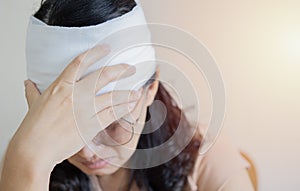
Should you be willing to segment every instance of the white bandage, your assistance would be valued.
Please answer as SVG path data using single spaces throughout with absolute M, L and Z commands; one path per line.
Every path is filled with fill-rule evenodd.
M 114 90 L 128 90 L 137 89 L 143 85 L 154 73 L 156 69 L 155 54 L 154 48 L 151 45 L 151 35 L 148 27 L 145 18 L 142 8 L 137 1 L 137 5 L 129 12 L 121 16 L 97 25 L 82 27 L 71 27 L 51 26 L 46 24 L 33 16 L 30 17 L 27 34 L 26 45 L 27 77 L 36 84 L 41 93 L 56 79 L 67 65 L 78 55 L 98 44 L 108 44 L 111 49 L 110 54 L 91 66 L 84 75 L 96 70 L 104 66 L 124 63 L 136 66 L 136 73 L 131 76 L 109 84 L 100 90 L 97 95 Z

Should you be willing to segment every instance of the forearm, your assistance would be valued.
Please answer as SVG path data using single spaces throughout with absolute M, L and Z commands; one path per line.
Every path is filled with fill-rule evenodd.
M 48 167 L 40 162 L 27 156 L 24 156 L 16 151 L 12 152 L 11 149 L 8 149 L 4 159 L 4 161 L 1 178 L 0 183 L 0 191 L 44 191 L 48 190 L 50 174 L 52 170 L 50 166 Z

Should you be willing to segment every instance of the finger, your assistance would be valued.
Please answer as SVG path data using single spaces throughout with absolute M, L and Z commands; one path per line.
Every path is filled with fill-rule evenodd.
M 137 103 L 138 102 L 133 102 L 131 103 L 127 103 L 109 107 L 97 113 L 94 117 L 97 117 L 99 122 L 99 126 L 86 126 L 88 127 L 84 129 L 84 136 L 91 140 L 96 136 L 99 132 L 100 131 L 104 129 L 115 121 L 126 115 L 132 111 L 135 107 Z
M 98 82 L 95 89 L 96 91 L 97 92 L 101 90 L 104 87 L 111 82 L 119 80 L 130 76 L 136 73 L 136 69 L 135 66 L 130 65 L 126 64 L 119 64 L 117 65 L 105 67 L 101 70 L 98 78 Z
M 32 105 L 35 101 L 40 95 L 40 93 L 35 84 L 35 82 L 34 84 L 31 80 L 27 80 L 24 82 L 25 88 L 25 94 L 27 102 L 29 108 L 31 108 Z
M 133 91 L 126 90 L 122 91 L 114 91 L 106 93 L 96 97 L 95 100 L 96 107 L 96 111 L 100 111 L 104 109 L 113 105 L 117 105 L 124 104 L 128 102 L 130 102 L 137 101 L 141 96 L 141 91 Z
M 137 102 L 131 112 L 122 117 L 122 119 L 126 119 L 124 120 L 134 123 L 138 118 L 141 115 L 142 111 L 143 106 L 144 108 L 145 100 L 145 95 L 147 94 L 144 94 L 144 90 L 142 87 L 139 91 L 141 92 L 140 98 L 137 101 Z
M 99 60 L 104 57 L 108 54 L 110 50 L 108 46 L 109 45 L 98 45 L 86 51 L 75 58 L 64 70 L 58 79 L 62 79 L 64 82 L 72 84 L 78 80 L 79 80 L 82 75 L 87 69 L 90 66 L 95 63 Z
M 118 105 L 112 105 L 106 108 L 99 112 L 98 113 L 97 115 L 100 121 L 103 123 L 104 127 L 108 126 L 111 123 L 105 123 L 106 118 L 107 119 L 113 119 L 112 123 L 113 122 L 122 118 L 126 117 L 126 120 L 129 121 L 133 121 L 132 117 L 135 119 L 140 115 L 141 111 L 140 109 L 142 108 L 144 103 L 144 99 L 138 99 L 138 100 L 130 102 L 123 103 Z M 141 95 L 139 96 L 142 97 L 143 95 L 143 89 L 142 89 L 140 90 L 139 90 Z
M 132 75 L 136 72 L 135 66 L 133 66 L 126 64 L 119 64 L 117 65 L 111 66 L 107 66 L 103 67 L 98 70 L 95 71 L 81 79 L 78 83 L 81 84 L 95 84 L 95 93 L 97 93 L 102 88 L 109 83 L 120 79 L 128 77 Z

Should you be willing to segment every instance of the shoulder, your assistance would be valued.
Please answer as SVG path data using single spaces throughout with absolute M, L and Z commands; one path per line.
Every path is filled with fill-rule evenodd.
M 248 191 L 254 191 L 254 188 L 251 181 L 248 173 L 246 169 L 242 169 L 242 170 L 236 173 L 227 180 L 220 189 L 222 191 L 241 191 L 239 190 Z
M 199 155 L 197 163 L 195 165 L 194 171 L 193 178 L 196 182 L 199 191 L 203 190 L 210 191 L 223 190 L 223 188 L 227 188 L 226 184 L 230 182 L 232 187 L 236 181 L 235 177 L 239 177 L 240 174 L 245 175 L 247 173 L 246 169 L 250 166 L 243 158 L 240 154 L 238 148 L 233 145 L 228 137 L 222 132 L 218 137 L 216 141 L 207 152 L 203 155 Z M 249 182 L 250 180 L 248 176 Z

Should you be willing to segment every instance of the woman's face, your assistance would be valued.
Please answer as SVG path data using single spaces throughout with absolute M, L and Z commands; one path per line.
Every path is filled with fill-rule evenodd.
M 122 141 L 122 136 L 117 140 L 120 141 L 128 142 L 123 145 L 117 145 L 111 146 L 108 144 L 94 144 L 91 149 L 87 146 L 83 148 L 77 153 L 67 160 L 85 173 L 91 175 L 98 175 L 98 176 L 111 174 L 115 172 L 126 163 L 133 154 L 136 148 L 142 131 L 144 127 L 146 117 L 147 107 L 153 102 L 158 86 L 158 82 L 157 80 L 152 84 L 146 88 L 142 90 L 142 95 L 134 109 L 131 113 L 124 117 L 124 121 L 118 120 L 122 123 L 134 122 L 137 121 L 128 132 L 131 136 L 124 136 Z M 97 156 L 93 150 L 100 154 Z M 132 127 L 128 123 L 127 126 Z M 134 133 L 131 133 L 133 129 Z

